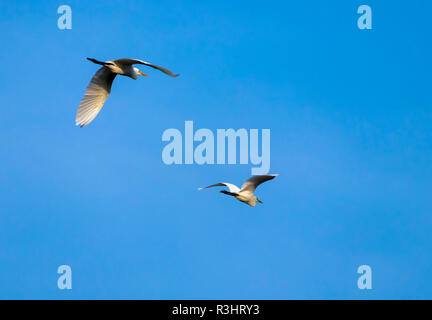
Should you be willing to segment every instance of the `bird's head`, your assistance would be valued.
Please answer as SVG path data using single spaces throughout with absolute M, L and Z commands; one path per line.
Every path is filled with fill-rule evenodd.
M 134 67 L 135 72 L 139 75 L 144 76 L 149 76 L 146 74 L 142 73 L 139 69 Z

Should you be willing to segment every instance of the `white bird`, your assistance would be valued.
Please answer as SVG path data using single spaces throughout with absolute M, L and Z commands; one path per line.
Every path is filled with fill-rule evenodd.
M 109 95 L 114 78 L 118 75 L 127 76 L 137 81 L 138 75 L 147 76 L 137 68 L 133 67 L 134 64 L 142 64 L 159 70 L 172 77 L 177 77 L 179 74 L 174 74 L 170 71 L 166 69 L 141 60 L 133 59 L 121 59 L 103 62 L 90 58 L 86 58 L 95 63 L 104 66 L 96 72 L 87 88 L 85 95 L 81 101 L 77 111 L 76 120 L 76 125 L 82 127 L 83 127 L 90 123 L 97 115 L 101 109 Z
M 270 175 L 259 175 L 253 176 L 244 183 L 240 190 L 236 185 L 229 183 L 224 182 L 212 185 L 205 187 L 197 189 L 200 190 L 213 187 L 224 186 L 228 187 L 229 191 L 223 190 L 219 192 L 232 196 L 233 196 L 240 201 L 245 203 L 253 207 L 255 206 L 257 202 L 262 203 L 254 194 L 257 187 L 261 184 L 278 176 L 278 174 L 274 174 Z

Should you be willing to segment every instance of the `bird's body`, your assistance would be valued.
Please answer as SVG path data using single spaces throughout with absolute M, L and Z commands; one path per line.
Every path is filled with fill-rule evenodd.
M 134 65 L 132 65 L 112 64 L 107 64 L 105 67 L 109 69 L 112 73 L 129 77 L 135 80 L 139 79 L 138 78 L 139 73 L 139 69 L 132 66 Z M 107 61 L 107 63 L 114 63 L 111 61 Z
M 241 188 L 238 188 L 237 186 L 230 183 L 226 183 L 224 182 L 208 186 L 203 188 L 199 188 L 199 190 L 207 188 L 215 187 L 220 186 L 224 186 L 228 187 L 229 191 L 223 190 L 220 192 L 228 195 L 233 196 L 238 200 L 249 205 L 253 207 L 255 206 L 257 202 L 262 203 L 254 194 L 257 187 L 262 183 L 275 178 L 279 174 L 274 174 L 270 175 L 260 175 L 254 176 L 249 179 L 243 184 Z
M 141 60 L 133 59 L 121 59 L 103 62 L 88 57 L 87 59 L 102 66 L 93 77 L 79 106 L 76 117 L 76 125 L 83 127 L 90 123 L 97 115 L 103 106 L 111 91 L 112 83 L 117 75 L 127 76 L 135 80 L 138 79 L 138 75 L 147 76 L 137 68 L 133 67 L 134 64 L 142 64 L 159 70 L 170 76 L 175 77 L 179 76 L 166 69 Z
M 257 202 L 263 203 L 257 198 L 257 197 L 252 194 L 239 193 L 234 196 L 236 199 L 249 205 L 253 207 L 255 206 Z

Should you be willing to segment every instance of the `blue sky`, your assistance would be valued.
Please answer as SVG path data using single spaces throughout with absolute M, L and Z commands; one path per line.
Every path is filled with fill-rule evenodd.
M 0 5 L 1 114 L 0 119 L 0 298 L 30 299 L 371 299 L 432 298 L 432 204 L 432 119 L 430 85 L 432 45 L 430 41 L 432 4 L 426 1 L 238 1 L 155 1 L 3 1 Z M 271 172 L 281 175 L 256 191 L 263 204 L 252 208 L 212 189 L 199 192 L 196 188 L 224 180 L 239 184 L 250 176 L 251 165 L 165 165 L 162 161 L 162 132 L 170 127 L 184 131 L 185 120 L 193 120 L 196 129 L 271 128 Z M 150 76 L 136 81 L 118 76 L 111 95 L 96 120 L 83 129 L 74 126 L 75 111 L 97 66 L 84 58 L 106 60 L 126 57 L 143 59 L 166 67 L 182 75 L 174 80 L 155 70 L 140 68 Z M 373 30 L 357 29 L 357 8 L 364 3 L 372 6 Z M 73 290 L 57 289 L 57 267 L 66 263 L 72 267 Z M 373 290 L 357 289 L 357 267 L 364 264 L 372 266 Z M 64 3 L 72 7 L 72 30 L 57 29 L 57 8 Z

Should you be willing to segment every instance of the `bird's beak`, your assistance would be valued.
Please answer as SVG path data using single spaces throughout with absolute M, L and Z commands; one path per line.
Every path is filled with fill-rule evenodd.
M 260 200 L 258 199 L 257 198 L 257 202 L 261 203 L 262 204 L 264 203 Z
M 143 73 L 139 70 L 138 69 L 138 74 L 144 76 L 149 76 Z

